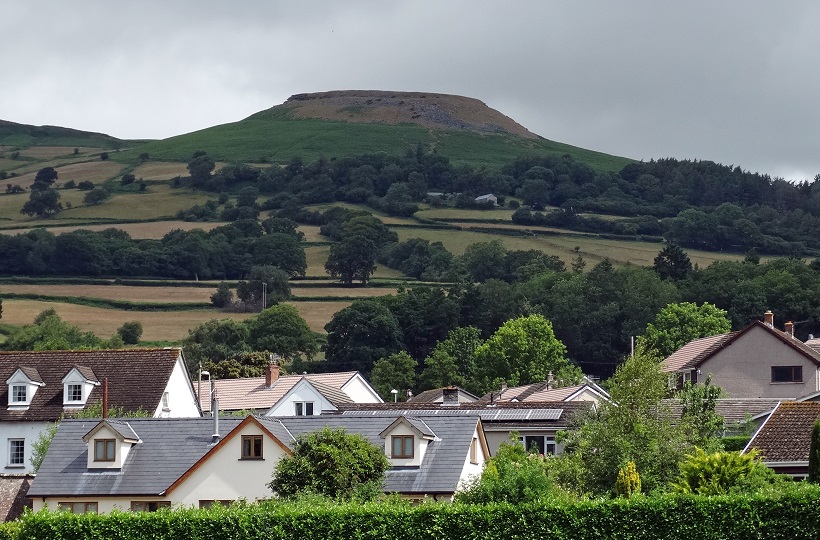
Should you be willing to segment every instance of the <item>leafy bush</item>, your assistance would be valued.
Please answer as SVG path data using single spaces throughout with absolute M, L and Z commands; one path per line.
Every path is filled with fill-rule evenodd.
M 619 496 L 628 498 L 635 494 L 640 493 L 641 489 L 641 482 L 640 477 L 635 465 L 634 461 L 629 461 L 626 466 L 623 467 L 619 470 L 616 482 L 615 492 Z
M 680 474 L 676 482 L 671 483 L 673 490 L 680 493 L 689 493 L 701 495 L 719 495 L 736 492 L 746 492 L 755 491 L 767 485 L 784 481 L 774 471 L 762 463 L 756 450 L 743 454 L 736 452 L 720 452 L 708 453 L 697 447 L 694 454 L 687 455 L 685 460 L 680 463 Z

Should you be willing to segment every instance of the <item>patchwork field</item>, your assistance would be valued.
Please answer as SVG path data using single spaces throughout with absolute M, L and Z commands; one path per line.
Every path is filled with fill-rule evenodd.
M 43 227 L 54 234 L 59 234 L 80 229 L 94 231 L 102 231 L 113 227 L 125 231 L 134 239 L 160 239 L 173 230 L 184 230 L 201 229 L 207 231 L 227 223 L 224 222 L 190 222 L 174 220 L 167 221 L 145 222 L 112 224 L 96 224 L 69 226 L 51 227 Z M 0 229 L 0 234 L 12 235 L 22 233 L 31 229 Z
M 325 270 L 324 265 L 328 258 L 330 250 L 330 246 L 306 246 L 305 251 L 307 262 L 307 266 L 306 277 L 330 277 Z M 377 268 L 373 276 L 375 278 L 397 278 L 402 277 L 401 272 L 388 268 L 381 264 L 377 264 Z
M 141 178 L 145 180 L 165 180 L 173 178 L 177 176 L 188 176 L 187 164 L 179 162 L 153 162 L 149 161 L 138 165 L 132 172 L 136 178 Z
M 77 182 L 84 181 L 90 181 L 96 183 L 100 183 L 117 176 L 124 168 L 122 164 L 108 160 L 109 161 L 94 160 L 66 165 L 56 168 L 58 175 L 57 183 L 62 184 L 70 180 Z M 37 171 L 45 165 L 41 165 L 35 170 L 0 183 L 0 189 L 5 190 L 5 184 L 16 184 L 25 187 L 29 187 L 33 182 Z

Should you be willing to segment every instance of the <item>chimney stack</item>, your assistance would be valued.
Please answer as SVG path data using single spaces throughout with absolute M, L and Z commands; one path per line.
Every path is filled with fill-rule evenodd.
M 458 396 L 459 391 L 457 387 L 449 387 L 443 389 L 443 405 L 458 405 L 459 401 Z
M 279 377 L 280 369 L 275 356 L 271 354 L 271 359 L 270 363 L 266 366 L 265 375 L 265 386 L 269 388 L 271 387 L 273 383 L 277 381 Z
M 794 338 L 794 325 L 791 321 L 787 321 L 784 326 L 785 333 L 789 335 L 790 337 Z
M 552 390 L 553 388 L 554 380 L 554 376 L 552 372 L 550 372 L 552 371 L 548 372 L 547 385 L 547 390 Z
M 102 408 L 102 418 L 108 418 L 108 378 L 104 376 L 103 381 L 103 385 Z
M 774 327 L 774 316 L 771 310 L 767 310 L 764 314 L 764 323 L 770 327 Z

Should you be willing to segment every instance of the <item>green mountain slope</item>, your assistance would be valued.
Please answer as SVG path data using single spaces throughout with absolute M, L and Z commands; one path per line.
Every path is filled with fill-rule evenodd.
M 99 148 L 114 149 L 124 146 L 126 142 L 108 135 L 55 126 L 35 126 L 0 120 L 0 146 L 10 146 L 22 148 L 37 146 L 86 146 Z
M 147 152 L 152 159 L 187 161 L 196 150 L 203 150 L 218 161 L 267 162 L 286 162 L 296 155 L 308 162 L 320 157 L 331 158 L 380 152 L 400 154 L 420 144 L 426 149 L 434 149 L 457 163 L 494 167 L 506 163 L 519 156 L 554 154 L 569 154 L 599 170 L 619 170 L 633 160 L 588 150 L 548 140 L 533 134 L 507 117 L 476 100 L 457 96 L 403 92 L 345 91 L 292 96 L 286 103 L 255 114 L 243 120 L 145 144 L 120 154 L 117 159 L 135 159 L 139 153 Z

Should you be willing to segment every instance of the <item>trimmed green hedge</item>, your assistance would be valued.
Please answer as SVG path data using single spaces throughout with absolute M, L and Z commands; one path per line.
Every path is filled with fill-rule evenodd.
M 3 293 L 2 297 L 8 299 L 18 299 L 65 303 L 108 309 L 113 309 L 129 311 L 147 311 L 151 312 L 200 310 L 213 308 L 212 303 L 178 302 L 136 302 L 132 301 L 69 296 L 45 295 L 26 293 Z
M 116 538 L 126 540 L 177 538 L 211 540 L 278 539 L 366 539 L 417 540 L 421 538 L 503 540 L 558 539 L 575 540 L 628 539 L 645 540 L 777 539 L 820 538 L 820 514 L 816 510 L 820 497 L 820 489 L 814 486 L 796 486 L 782 494 L 715 497 L 672 495 L 574 503 L 543 503 L 528 505 L 490 505 L 424 504 L 417 506 L 394 504 L 298 505 L 282 504 L 150 513 L 119 512 L 108 515 L 54 513 L 42 512 L 24 517 L 18 539 L 45 539 L 60 540 Z

